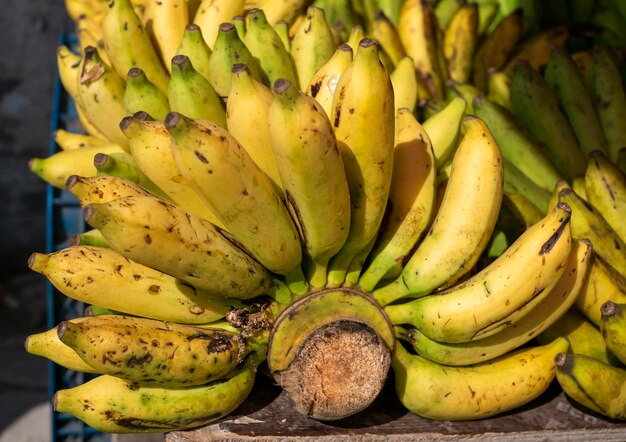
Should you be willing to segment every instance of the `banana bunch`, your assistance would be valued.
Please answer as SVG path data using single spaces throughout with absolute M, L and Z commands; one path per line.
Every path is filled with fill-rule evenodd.
M 560 373 L 576 371 L 570 357 L 599 347 L 589 338 L 575 340 L 564 324 L 577 312 L 605 343 L 603 363 L 612 364 L 624 353 L 619 307 L 626 304 L 626 240 L 623 228 L 626 180 L 618 165 L 623 156 L 623 86 L 616 81 L 617 67 L 603 48 L 588 52 L 590 70 L 572 80 L 578 65 L 562 48 L 570 32 L 560 25 L 532 33 L 532 10 L 507 10 L 506 2 L 342 1 L 209 0 L 87 2 L 67 1 L 70 16 L 90 15 L 101 37 L 75 52 L 64 46 L 56 50 L 60 79 L 74 102 L 86 134 L 58 130 L 54 136 L 61 150 L 47 158 L 30 160 L 31 172 L 77 198 L 90 231 L 76 234 L 69 246 L 49 254 L 33 253 L 27 263 L 65 296 L 87 304 L 89 313 L 27 337 L 26 350 L 70 369 L 101 375 L 91 381 L 56 393 L 53 406 L 104 432 L 163 432 L 205 425 L 229 414 L 249 396 L 259 365 L 265 362 L 274 381 L 288 392 L 295 409 L 314 419 L 337 420 L 357 413 L 373 402 L 392 369 L 400 402 L 413 413 L 434 420 L 477 420 L 519 408 L 540 396 Z M 610 417 L 624 418 L 613 404 L 600 406 Z M 607 378 L 622 379 L 605 368 Z

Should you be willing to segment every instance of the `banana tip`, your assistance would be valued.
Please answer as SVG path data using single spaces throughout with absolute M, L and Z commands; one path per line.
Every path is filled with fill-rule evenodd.
M 63 321 L 59 323 L 56 328 L 58 338 L 59 338 L 61 341 L 68 328 L 68 321 Z
M 554 358 L 554 362 L 556 366 L 562 369 L 563 368 L 567 365 L 568 361 L 568 357 L 567 353 L 563 352 L 559 352 Z
M 79 179 L 78 175 L 74 174 L 68 177 L 65 184 L 65 188 L 68 190 L 69 190 L 74 187 L 79 180 Z
M 615 315 L 617 311 L 617 306 L 611 301 L 605 301 L 601 306 L 601 314 L 602 318 L 606 318 Z
M 170 129 L 176 126 L 180 120 L 182 115 L 176 112 L 169 112 L 166 116 L 164 120 L 165 128 Z

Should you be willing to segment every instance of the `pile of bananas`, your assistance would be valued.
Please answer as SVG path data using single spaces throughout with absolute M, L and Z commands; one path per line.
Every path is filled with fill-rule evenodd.
M 425 1 L 129 0 L 66 0 L 67 11 L 76 22 L 80 48 L 58 47 L 57 58 L 61 82 L 74 103 L 85 134 L 57 130 L 58 153 L 31 160 L 30 169 L 51 185 L 68 191 L 78 199 L 90 231 L 76 234 L 67 248 L 48 254 L 33 253 L 27 263 L 66 296 L 89 305 L 83 317 L 67 319 L 50 330 L 28 336 L 25 349 L 72 370 L 101 374 L 82 385 L 56 392 L 53 406 L 104 432 L 163 432 L 202 426 L 228 415 L 248 397 L 261 364 L 290 396 L 296 409 L 314 419 L 342 419 L 371 405 L 392 369 L 399 401 L 414 414 L 436 420 L 481 419 L 515 409 L 540 396 L 555 378 L 574 401 L 614 419 L 626 418 L 626 252 L 626 124 L 626 96 L 607 32 L 596 34 L 595 48 L 569 52 L 570 28 L 561 24 L 536 30 L 531 9 L 506 10 L 506 2 Z M 618 2 L 578 2 L 577 16 L 624 18 Z

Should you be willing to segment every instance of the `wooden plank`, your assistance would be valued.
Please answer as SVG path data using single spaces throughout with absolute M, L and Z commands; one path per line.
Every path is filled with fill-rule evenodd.
M 340 421 L 318 421 L 308 418 L 293 410 L 288 395 L 263 375 L 259 375 L 252 394 L 241 407 L 226 418 L 208 426 L 193 430 L 171 432 L 165 435 L 166 442 L 208 442 L 212 441 L 229 442 L 269 441 L 286 442 L 307 440 L 340 442 L 349 440 L 370 441 L 430 441 L 435 440 L 450 441 L 510 441 L 587 441 L 591 440 L 626 441 L 626 422 L 614 421 L 582 408 L 567 399 L 556 382 L 538 399 L 524 407 L 492 418 L 475 421 L 455 422 L 438 422 L 419 417 L 407 411 L 400 403 L 395 394 L 391 377 L 375 402 L 366 410 Z

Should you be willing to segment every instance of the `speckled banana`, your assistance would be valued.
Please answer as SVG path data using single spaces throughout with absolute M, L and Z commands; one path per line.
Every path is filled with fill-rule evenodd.
M 551 50 L 555 47 L 564 46 L 571 32 L 566 26 L 555 26 L 557 27 L 548 28 L 536 33 L 530 38 L 525 40 L 508 59 L 503 69 L 506 72 L 511 75 L 519 61 L 523 60 L 529 64 L 533 69 L 538 70 L 547 64 Z
M 203 119 L 208 120 L 222 127 L 226 128 L 226 113 L 220 97 L 210 83 L 194 68 L 192 63 L 188 57 L 184 55 L 177 55 L 172 58 L 172 72 L 169 84 L 168 96 L 170 108 L 173 112 L 179 112 L 191 118 Z
M 254 8 L 247 12 L 246 17 L 246 31 L 243 41 L 246 46 L 254 58 L 258 59 L 262 71 L 264 75 L 262 79 L 265 84 L 271 87 L 276 80 L 280 78 L 285 78 L 297 85 L 298 78 L 290 56 L 276 32 L 262 9 Z
M 424 128 L 431 141 L 436 161 L 436 168 L 439 170 L 453 157 L 456 149 L 459 144 L 459 138 L 461 135 L 462 122 L 467 107 L 467 103 L 463 98 L 457 97 L 452 99 L 439 111 L 426 119 L 423 123 Z
M 475 4 L 465 4 L 454 14 L 449 23 L 445 28 L 442 45 L 443 54 L 449 75 L 451 80 L 461 83 L 468 83 L 471 77 L 474 55 L 478 41 L 478 36 L 477 32 L 478 24 L 478 6 Z
M 127 196 L 105 203 L 93 203 L 86 206 L 83 211 L 86 222 L 100 231 L 113 248 L 123 253 L 125 257 L 173 276 L 199 289 L 203 289 L 211 294 L 236 298 L 249 298 L 262 294 L 270 294 L 277 284 L 266 269 L 249 255 L 225 232 L 210 223 L 156 197 Z
M 207 80 L 211 81 L 209 66 L 212 51 L 206 42 L 203 37 L 201 28 L 196 23 L 188 23 L 185 27 L 181 42 L 174 55 L 186 55 L 190 60 L 195 69 Z M 167 63 L 171 63 L 171 58 Z
M 168 196 L 151 181 L 141 170 L 134 161 L 132 155 L 126 152 L 108 154 L 98 153 L 94 156 L 94 165 L 97 170 L 97 176 L 110 176 L 122 178 L 136 184 L 142 188 L 159 197 L 171 202 Z
M 58 128 L 53 133 L 53 138 L 55 142 L 60 150 L 70 150 L 81 149 L 87 147 L 103 146 L 108 142 L 96 136 L 86 133 L 73 132 L 62 128 Z
M 273 86 L 274 98 L 268 113 L 269 132 L 272 151 L 285 195 L 286 205 L 297 226 L 307 259 L 307 278 L 313 287 L 324 287 L 326 283 L 326 272 L 329 259 L 341 249 L 347 238 L 350 226 L 350 195 L 341 155 L 337 147 L 332 126 L 324 111 L 315 99 L 299 91 L 295 85 L 285 79 L 278 79 Z
M 145 73 L 149 80 L 157 86 L 163 93 L 167 93 L 169 78 L 168 73 L 159 56 L 142 21 L 133 8 L 130 0 L 114 0 L 110 4 L 102 21 L 102 30 L 105 49 L 113 69 L 123 78 L 132 67 L 140 67 Z
M 119 315 L 104 315 L 86 318 L 79 322 L 63 321 L 57 327 L 58 338 L 66 345 L 73 349 L 82 360 L 100 373 L 114 376 L 131 381 L 144 382 L 165 387 L 179 387 L 203 385 L 225 377 L 234 370 L 246 351 L 244 344 L 235 333 L 152 319 Z
M 234 16 L 241 15 L 244 11 L 245 0 L 202 0 L 193 19 L 193 23 L 199 26 L 202 32 L 204 39 L 212 50 L 217 37 L 219 27 L 222 23 L 231 21 Z
M 410 343 L 420 356 L 440 364 L 458 366 L 479 363 L 498 357 L 527 343 L 548 328 L 567 312 L 574 303 L 578 294 L 586 279 L 593 260 L 591 244 L 587 241 L 575 241 L 569 259 L 567 266 L 558 282 L 544 299 L 535 307 L 531 313 L 524 316 L 512 325 L 489 337 L 465 343 L 446 343 L 433 340 L 414 328 L 396 326 L 396 336 Z M 539 343 L 546 344 L 561 335 L 557 334 L 550 339 L 546 333 L 546 340 Z
M 389 212 L 378 236 L 377 242 L 371 253 L 371 262 L 359 279 L 359 287 L 367 292 L 371 292 L 383 278 L 396 278 L 402 270 L 403 264 L 429 225 L 434 215 L 434 207 L 436 192 L 435 180 L 436 174 L 435 159 L 429 137 L 423 127 L 408 108 L 402 108 L 397 114 L 392 178 L 389 197 Z
M 124 93 L 124 105 L 127 113 L 131 115 L 140 111 L 146 112 L 158 120 L 163 120 L 170 110 L 168 97 L 149 80 L 141 68 L 135 67 L 128 71 Z
M 190 22 L 190 18 L 188 0 L 150 0 L 147 3 L 142 20 L 145 26 L 147 32 L 150 36 L 159 55 L 162 63 L 169 72 L 171 69 L 171 58 L 176 55 L 184 34 L 186 25 Z M 141 68 L 141 63 L 137 65 Z
M 130 180 L 120 177 L 108 175 L 97 175 L 92 177 L 75 175 L 71 175 L 66 181 L 65 188 L 78 199 L 81 206 L 85 206 L 92 203 L 105 203 L 121 197 L 130 196 L 151 196 L 149 191 Z
M 588 162 L 584 180 L 584 186 L 586 199 L 602 216 L 617 235 L 626 243 L 626 226 L 624 222 L 624 214 L 626 214 L 626 174 L 601 151 L 593 151 L 588 156 Z
M 304 21 L 298 25 L 291 40 L 290 53 L 297 79 L 296 85 L 305 91 L 313 76 L 334 54 L 337 46 L 333 32 L 326 20 L 324 10 L 314 6 L 310 6 L 307 10 L 306 17 Z
M 399 17 L 398 28 L 400 38 L 408 56 L 412 58 L 415 67 L 431 96 L 438 99 L 443 97 L 443 80 L 437 58 L 436 37 L 436 20 L 431 3 L 420 0 L 406 0 L 402 6 Z
M 82 360 L 72 348 L 66 345 L 59 339 L 56 326 L 48 330 L 27 336 L 24 343 L 25 350 L 30 354 L 43 357 L 69 370 L 87 373 L 97 373 L 97 370 Z M 84 320 L 84 318 L 77 318 L 69 320 L 74 323 Z
M 567 351 L 569 345 L 566 339 L 560 338 L 545 346 L 535 346 L 510 352 L 490 361 L 463 367 L 452 367 L 440 365 L 408 352 L 403 346 L 397 345 L 392 361 L 392 366 L 395 377 L 395 387 L 401 403 L 413 413 L 430 419 L 451 421 L 480 419 L 496 415 L 521 406 L 540 396 L 549 386 L 555 375 L 554 357 L 560 352 Z
M 198 194 L 180 173 L 175 163 L 171 148 L 174 141 L 162 122 L 151 119 L 146 113 L 141 112 L 131 116 L 125 117 L 120 123 L 121 130 L 129 140 L 129 149 L 135 161 L 141 170 L 161 189 L 165 192 L 174 203 L 186 211 L 209 221 L 220 228 L 225 228 L 219 220 Z M 160 167 L 153 167 L 156 163 Z
M 332 118 L 332 104 L 335 90 L 338 82 L 341 75 L 353 60 L 353 51 L 350 45 L 344 44 L 340 44 L 336 49 L 334 53 L 331 57 L 313 76 L 306 89 L 306 93 L 316 99 L 320 104 L 329 118 Z
M 330 261 L 329 267 L 328 284 L 335 287 L 342 284 L 347 272 L 360 273 L 360 268 L 349 268 L 352 259 L 373 241 L 378 231 L 384 212 L 390 188 L 392 168 L 395 125 L 395 115 L 393 89 L 389 75 L 379 60 L 377 42 L 370 39 L 363 39 L 359 44 L 353 63 L 345 70 L 336 87 L 331 118 L 338 147 L 341 153 L 350 191 L 351 205 L 351 222 L 348 238 L 342 249 Z M 363 94 L 364 89 L 371 93 Z
M 94 164 L 94 158 L 96 154 L 101 153 L 106 154 L 123 153 L 124 149 L 118 145 L 113 143 L 108 143 L 104 145 L 71 150 L 64 150 L 56 152 L 45 158 L 33 158 L 28 162 L 29 170 L 51 185 L 57 188 L 63 189 L 67 180 L 72 174 L 77 174 L 81 176 L 97 176 L 97 170 Z
M 269 109 L 274 98 L 271 90 L 257 80 L 251 73 L 248 66 L 244 64 L 235 64 L 232 70 L 232 79 L 226 107 L 228 131 L 243 147 L 255 163 L 270 179 L 276 191 L 280 196 L 284 197 L 280 177 L 272 151 L 268 122 Z
M 386 310 L 393 324 L 412 324 L 430 338 L 443 342 L 458 343 L 489 337 L 503 328 L 497 326 L 506 321 L 508 317 L 526 304 L 540 302 L 558 282 L 569 259 L 572 240 L 570 230 L 571 209 L 565 204 L 558 204 L 541 222 L 530 227 L 499 257 L 479 272 L 454 287 L 402 304 L 387 305 Z
M 488 241 L 495 226 L 502 198 L 503 188 L 503 162 L 500 151 L 484 122 L 474 117 L 467 117 L 464 121 L 466 132 L 458 147 L 453 159 L 451 175 L 447 182 L 446 190 L 430 229 L 405 266 L 400 276 L 392 282 L 376 290 L 373 295 L 381 305 L 386 305 L 400 298 L 408 296 L 413 297 L 423 296 L 440 287 L 452 285 L 470 271 L 479 258 Z
M 230 133 L 216 125 L 209 122 L 200 122 L 176 113 L 170 113 L 165 121 L 166 127 L 176 141 L 172 151 L 180 172 L 197 190 L 225 226 L 246 249 L 269 271 L 281 274 L 288 274 L 300 266 L 302 254 L 297 230 L 287 210 L 268 177 L 254 162 L 248 153 Z
M 79 99 L 77 84 L 77 79 L 79 75 L 79 66 L 82 60 L 82 56 L 73 52 L 67 45 L 59 45 L 56 50 L 57 71 L 58 71 L 60 81 L 64 89 L 68 94 L 76 103 L 77 106 L 81 106 Z
M 613 419 L 626 420 L 626 369 L 615 367 L 588 356 L 562 352 L 557 355 L 554 362 L 556 369 L 556 379 L 567 396 L 582 405 L 596 412 Z
M 626 365 L 626 304 L 622 303 L 615 303 L 611 301 L 607 301 L 601 305 L 601 332 L 607 348 L 620 360 L 622 364 Z
M 78 69 L 77 82 L 78 102 L 81 103 L 86 118 L 105 138 L 127 149 L 127 140 L 121 132 L 118 125 L 120 120 L 127 115 L 124 105 L 124 80 L 111 68 L 102 61 L 96 48 L 89 45 L 85 50 Z
M 156 319 L 192 324 L 204 324 L 223 318 L 237 300 L 228 300 L 224 298 L 193 287 L 171 276 L 128 259 L 119 253 L 111 249 L 89 246 L 73 246 L 49 254 L 33 253 L 29 259 L 29 268 L 46 276 L 51 283 L 67 296 L 75 300 L 104 307 L 126 313 Z
M 57 412 L 71 414 L 99 431 L 112 433 L 165 432 L 203 426 L 229 414 L 247 398 L 252 389 L 256 374 L 255 367 L 244 364 L 241 368 L 237 369 L 231 377 L 201 386 L 180 388 L 156 387 L 150 384 L 127 381 L 114 376 L 103 375 L 73 388 L 58 390 L 53 397 L 53 409 Z

